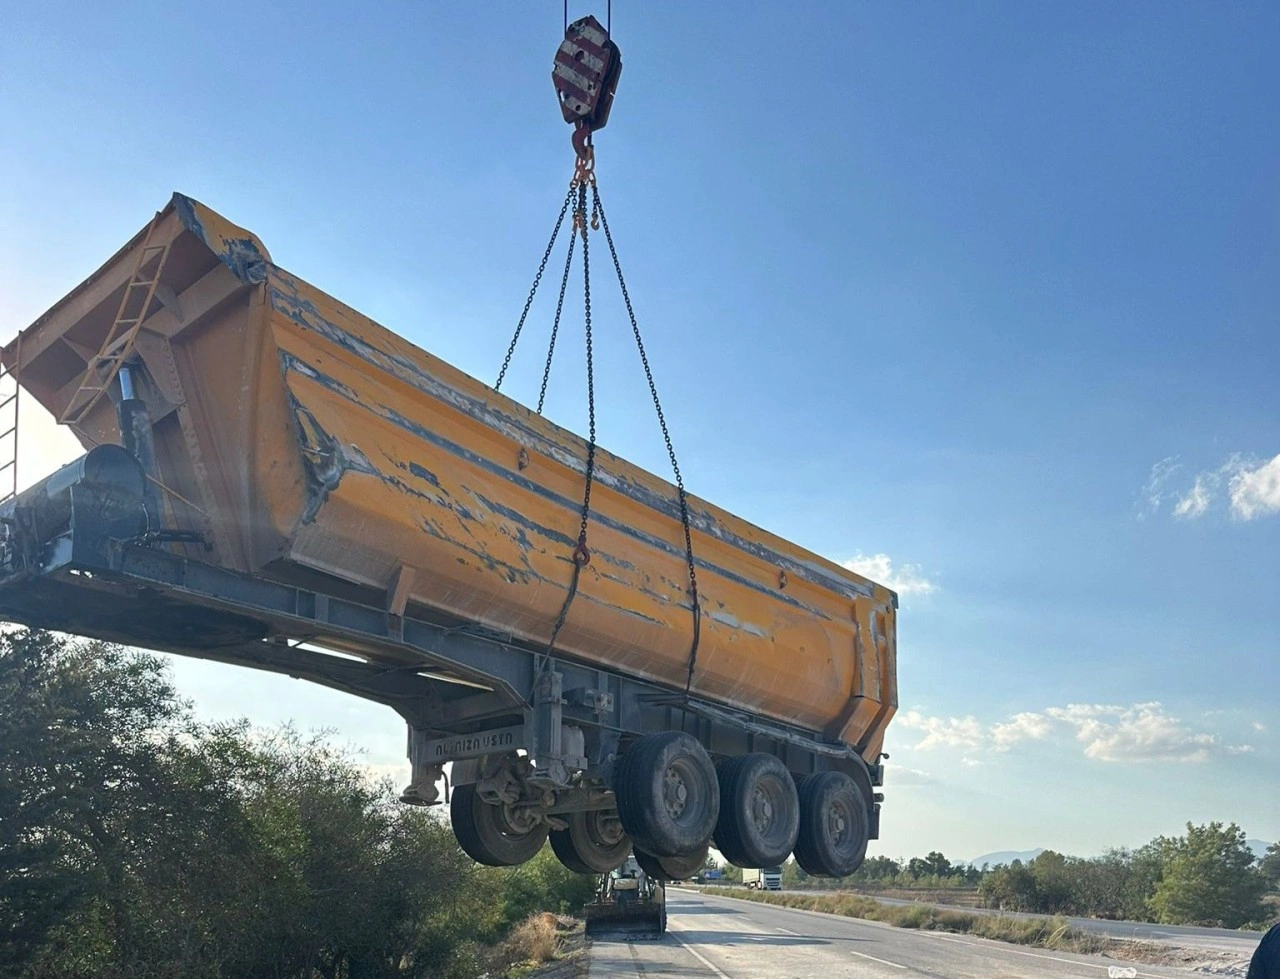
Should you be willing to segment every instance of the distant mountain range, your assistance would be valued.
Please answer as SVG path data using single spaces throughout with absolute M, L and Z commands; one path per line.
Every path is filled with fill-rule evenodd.
M 968 862 L 973 866 L 980 868 L 985 865 L 992 867 L 1011 864 L 1015 859 L 1025 864 L 1033 859 L 1045 850 L 1045 848 L 1037 848 L 1032 850 L 1022 851 L 998 851 L 984 854 Z
M 997 851 L 981 855 L 968 862 L 973 866 L 980 868 L 985 864 L 991 867 L 1010 864 L 1016 859 L 1025 864 L 1032 860 L 1045 850 L 1045 848 L 1037 848 L 1032 850 L 1018 851 Z M 1246 843 L 1257 858 L 1262 858 L 1271 843 L 1262 840 L 1250 839 Z

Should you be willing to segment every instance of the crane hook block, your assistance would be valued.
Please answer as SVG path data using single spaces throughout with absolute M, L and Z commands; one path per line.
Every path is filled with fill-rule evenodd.
M 565 121 L 575 125 L 575 145 L 606 125 L 611 108 L 622 65 L 620 51 L 603 26 L 592 16 L 588 15 L 570 24 L 555 56 L 552 77 Z

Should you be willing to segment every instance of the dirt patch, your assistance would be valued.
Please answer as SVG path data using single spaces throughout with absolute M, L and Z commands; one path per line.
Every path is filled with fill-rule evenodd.
M 1194 947 L 1175 946 L 1163 943 L 1152 943 L 1111 940 L 1104 952 L 1106 957 L 1118 960 L 1143 964 L 1176 967 L 1207 976 L 1238 977 L 1242 979 L 1246 976 L 1249 964 L 1249 957 L 1230 952 Z

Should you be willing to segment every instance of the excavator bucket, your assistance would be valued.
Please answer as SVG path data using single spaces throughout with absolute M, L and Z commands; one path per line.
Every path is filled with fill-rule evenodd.
M 594 939 L 659 939 L 665 933 L 667 920 L 664 884 L 645 875 L 630 857 L 624 866 L 600 879 L 595 900 L 584 908 L 586 934 Z

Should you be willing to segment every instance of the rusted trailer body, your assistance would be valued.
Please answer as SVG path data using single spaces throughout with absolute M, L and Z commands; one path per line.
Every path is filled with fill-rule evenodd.
M 29 393 L 70 425 L 85 448 L 122 441 L 118 391 L 97 391 L 89 367 L 120 324 L 122 299 L 147 255 L 163 256 L 128 348 L 128 394 L 145 408 L 154 448 L 152 532 L 160 525 L 187 534 L 153 534 L 144 544 L 152 552 L 263 582 L 313 591 L 434 627 L 485 631 L 513 649 L 545 650 L 572 576 L 587 452 L 585 441 L 452 367 L 277 266 L 257 238 L 191 198 L 177 195 L 146 229 L 3 350 L 3 359 Z M 696 664 L 689 675 L 694 623 L 676 488 L 616 456 L 598 451 L 589 540 L 590 555 L 553 652 L 564 661 L 645 683 L 706 708 L 770 723 L 860 760 L 861 768 L 876 774 L 885 732 L 896 706 L 895 596 L 887 589 L 694 497 L 690 503 L 701 612 Z M 404 664 L 405 652 L 386 640 L 310 623 L 300 631 L 268 621 L 260 641 L 303 640 L 373 663 Z M 134 633 L 83 621 L 71 630 L 202 655 L 198 636 L 178 642 L 161 627 L 138 622 Z M 56 625 L 46 613 L 9 600 L 0 582 L 0 611 L 34 625 Z M 216 631 L 202 643 L 210 656 L 243 640 L 221 642 Z M 441 670 L 432 679 L 441 684 L 464 679 L 465 670 Z M 467 690 L 493 686 L 470 675 Z

